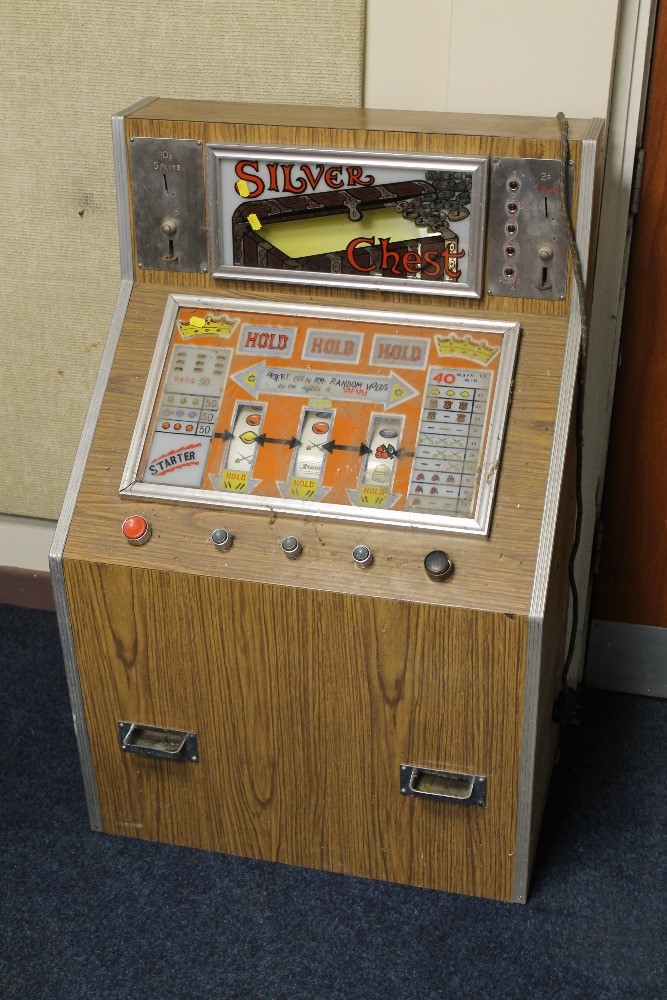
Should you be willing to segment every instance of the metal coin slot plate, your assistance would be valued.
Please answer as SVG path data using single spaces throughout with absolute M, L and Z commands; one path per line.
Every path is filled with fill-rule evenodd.
M 132 196 L 136 244 L 137 264 L 141 268 L 179 272 L 203 272 L 207 270 L 207 236 L 205 210 L 203 147 L 201 141 L 195 140 L 134 137 L 129 142 Z
M 197 737 L 196 733 L 185 731 L 174 730 L 128 722 L 118 722 L 118 737 L 120 746 L 123 751 L 144 756 L 172 760 L 195 761 L 199 760 Z
M 403 764 L 400 768 L 400 788 L 401 794 L 469 805 L 484 805 L 486 801 L 486 792 L 487 778 L 482 776 Z
M 568 236 L 561 209 L 561 160 L 528 158 L 494 157 L 491 161 L 487 249 L 487 287 L 489 295 L 554 300 L 564 299 L 566 295 L 568 267 Z M 571 191 L 573 172 L 571 164 L 568 182 Z

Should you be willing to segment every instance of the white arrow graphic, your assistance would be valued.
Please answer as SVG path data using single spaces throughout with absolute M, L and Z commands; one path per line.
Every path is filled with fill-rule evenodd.
M 232 376 L 234 381 L 253 397 L 263 394 L 337 400 L 349 399 L 358 402 L 380 404 L 387 410 L 418 394 L 417 390 L 393 371 L 388 375 L 358 374 L 347 372 L 313 371 L 280 367 L 269 367 L 262 361 Z

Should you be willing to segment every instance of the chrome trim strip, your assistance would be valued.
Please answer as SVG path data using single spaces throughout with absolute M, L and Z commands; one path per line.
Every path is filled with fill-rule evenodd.
M 537 740 L 537 723 L 543 653 L 543 625 L 550 572 L 574 395 L 582 330 L 578 291 L 575 282 L 571 278 L 570 315 L 545 500 L 529 613 L 522 732 L 522 743 L 519 778 L 514 883 L 514 900 L 525 902 L 530 874 L 530 847 Z M 579 185 L 579 199 L 576 228 L 577 240 L 585 273 L 597 221 L 593 216 L 598 142 L 588 138 L 582 145 Z
M 165 308 L 147 378 L 136 422 L 118 492 L 136 493 L 136 475 L 160 381 L 166 360 L 173 327 L 181 300 L 185 298 L 192 299 L 197 302 L 210 301 L 210 299 L 200 300 L 194 296 L 177 296 L 170 294 L 167 298 Z
M 116 189 L 121 280 L 132 279 L 133 273 L 129 185 L 129 174 L 128 169 L 124 122 L 128 115 L 153 102 L 157 98 L 151 97 L 138 102 L 112 117 L 112 142 Z
M 102 822 L 89 742 L 66 591 L 62 559 L 74 509 L 108 379 L 133 285 L 129 185 L 124 128 L 124 121 L 126 116 L 153 102 L 156 98 L 150 97 L 135 103 L 112 118 L 112 143 L 116 185 L 121 281 L 106 343 L 102 355 L 97 379 L 94 387 L 49 556 L 49 563 L 72 712 L 90 824 L 93 829 L 102 830 Z
M 131 280 L 123 280 L 121 284 L 98 374 L 72 470 L 61 513 L 53 539 L 49 559 L 56 610 L 63 651 L 67 679 L 90 824 L 93 829 L 102 830 L 102 823 L 78 672 L 71 622 L 69 613 L 62 561 L 65 545 L 99 413 L 133 285 Z
M 406 511 L 374 510 L 372 520 L 377 524 L 479 535 L 488 534 L 500 459 L 519 335 L 519 324 L 505 321 L 362 309 L 349 309 L 338 306 L 274 303 L 258 305 L 254 300 L 173 294 L 168 298 L 119 489 L 121 493 L 140 497 L 212 506 L 366 523 L 370 518 L 354 506 L 270 497 L 241 496 L 197 488 L 162 486 L 138 482 L 137 477 L 141 456 L 144 448 L 179 306 L 191 306 L 216 310 L 261 311 L 276 315 L 356 320 L 367 326 L 371 322 L 394 323 L 403 326 L 428 326 L 435 330 L 440 329 L 503 333 L 503 344 L 492 410 L 490 415 L 476 510 L 473 517 L 458 517 L 451 515 L 432 515 Z
M 120 276 L 122 282 L 133 277 L 132 248 L 132 222 L 130 218 L 130 178 L 127 160 L 127 149 L 125 143 L 125 118 L 157 99 L 153 97 L 147 97 L 111 118 L 111 139 L 113 150 L 114 171 L 116 176 L 116 208 L 118 215 L 118 248 L 120 252 Z
M 220 303 L 242 310 L 257 310 L 260 306 L 266 311 L 280 315 L 340 319 L 344 317 L 354 320 L 384 323 L 400 323 L 407 326 L 430 326 L 437 328 L 449 329 L 454 322 L 458 329 L 474 332 L 502 332 L 519 324 L 511 320 L 489 319 L 476 313 L 469 312 L 463 315 L 404 311 L 400 309 L 385 310 L 362 307 L 350 308 L 344 306 L 315 303 L 271 301 L 215 294 L 172 294 L 178 305 L 215 309 L 220 307 Z
M 159 99 L 159 98 L 155 96 L 145 98 L 141 99 L 119 112 L 116 117 L 120 117 L 124 118 L 128 117 L 135 112 Z
M 65 587 L 62 559 L 55 555 L 52 550 L 49 560 L 54 599 L 66 673 L 71 708 L 90 826 L 93 830 L 102 831 L 102 820 L 84 710 L 71 625 Z

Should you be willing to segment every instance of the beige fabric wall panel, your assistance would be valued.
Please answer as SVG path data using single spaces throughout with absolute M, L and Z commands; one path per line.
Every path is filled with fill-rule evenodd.
M 51 519 L 59 513 L 119 285 L 117 226 L 110 128 L 111 115 L 148 96 L 359 106 L 362 101 L 365 0 L 339 0 L 333 5 L 311 0 L 259 0 L 247 5 L 210 4 L 201 0 L 124 0 L 119 3 L 7 0 L 0 21 L 0 84 L 4 95 L 0 113 L 3 139 L 2 168 L 5 180 L 0 217 L 4 244 L 0 274 L 0 293 L 3 311 L 0 464 L 0 512 Z

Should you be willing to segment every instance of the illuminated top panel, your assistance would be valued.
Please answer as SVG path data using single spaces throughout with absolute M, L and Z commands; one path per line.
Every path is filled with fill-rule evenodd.
M 413 314 L 299 305 L 260 304 L 252 300 L 171 296 L 168 301 L 121 489 L 140 495 L 211 504 L 482 533 L 488 529 L 518 334 L 516 325 Z
M 212 234 L 211 249 L 214 276 L 308 284 L 337 285 L 479 298 L 481 285 L 487 162 L 485 157 L 438 157 L 290 148 L 213 145 L 207 149 Z

